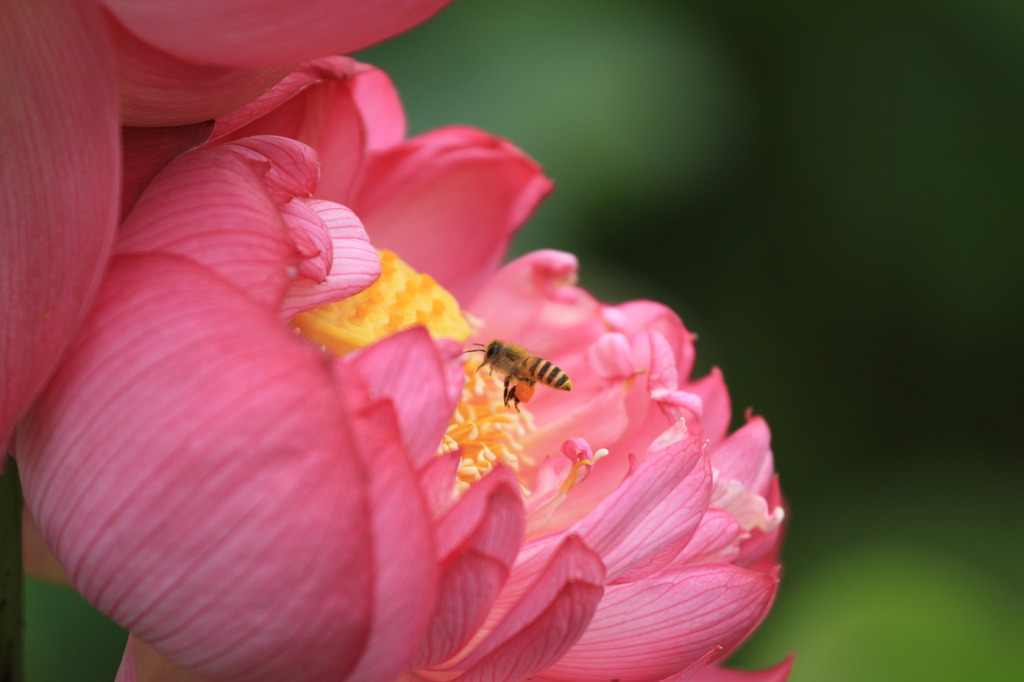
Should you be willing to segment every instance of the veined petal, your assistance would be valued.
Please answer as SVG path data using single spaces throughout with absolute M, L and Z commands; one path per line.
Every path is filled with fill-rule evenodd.
M 249 139 L 209 150 L 200 149 L 177 158 L 151 183 L 123 224 L 117 247 L 119 253 L 161 252 L 179 254 L 216 271 L 259 304 L 276 311 L 298 273 L 303 256 L 288 225 L 290 216 L 280 208 L 298 196 L 309 196 L 316 183 L 316 164 L 310 148 L 284 138 L 265 137 Z
M 748 531 L 755 529 L 766 531 L 773 529 L 780 523 L 783 517 L 781 510 L 771 509 L 763 497 L 747 490 L 737 481 L 728 478 L 722 475 L 716 470 L 715 481 L 711 503 L 714 507 L 727 511 L 736 518 L 742 528 Z
M 598 317 L 599 304 L 588 292 L 576 286 L 578 263 L 573 254 L 552 250 L 542 250 L 527 254 L 507 264 L 491 277 L 483 288 L 472 297 L 466 307 L 473 315 L 487 321 L 488 334 L 522 345 L 541 357 L 561 359 L 587 347 L 608 330 Z
M 296 134 L 301 132 L 315 111 L 304 106 L 288 111 L 291 102 L 321 81 L 343 83 L 354 76 L 359 63 L 348 57 L 337 56 L 311 60 L 296 67 L 286 76 L 260 96 L 240 107 L 217 117 L 211 142 L 222 142 L 255 135 L 277 135 L 296 138 Z M 332 117 L 323 113 L 317 112 L 319 116 Z M 326 106 L 322 100 L 319 106 Z
M 747 490 L 762 496 L 767 495 L 774 470 L 773 456 L 770 447 L 770 432 L 767 424 L 762 417 L 749 415 L 746 424 L 731 434 L 716 447 L 712 448 L 712 464 L 724 476 L 738 482 Z
M 360 214 L 377 247 L 395 250 L 417 270 L 428 272 L 460 301 L 469 299 L 501 263 L 513 235 L 553 186 L 535 162 L 507 141 L 468 127 L 456 126 L 432 130 L 370 157 L 351 205 Z
M 351 670 L 363 647 L 371 617 L 373 536 L 363 532 L 375 511 L 369 498 L 361 450 L 321 355 L 230 284 L 190 261 L 173 255 L 115 257 L 94 308 L 67 357 L 19 431 L 18 454 L 26 500 L 44 536 L 77 590 L 99 609 L 150 644 L 174 664 L 202 676 L 222 678 L 314 680 Z
M 635 680 L 659 680 L 688 666 L 716 647 L 721 647 L 724 656 L 740 643 L 762 620 L 774 597 L 777 580 L 773 577 L 754 573 L 729 565 L 701 565 L 675 569 L 643 581 L 608 586 L 597 612 L 583 637 L 561 660 L 543 672 L 542 679 L 581 682 L 618 678 Z
M 567 582 L 538 617 L 506 642 L 497 650 L 474 666 L 466 673 L 456 679 L 461 682 L 484 681 L 500 679 L 528 679 L 561 656 L 584 632 L 601 597 L 601 587 L 595 584 L 572 580 Z
M 628 420 L 622 409 L 622 391 L 618 385 L 606 385 L 601 391 L 577 391 L 576 385 L 569 397 L 557 394 L 537 396 L 531 403 L 538 429 L 524 439 L 532 452 L 553 452 L 561 448 L 565 433 L 576 433 L 584 441 L 604 444 L 615 441 L 628 426 Z M 549 532 L 567 528 L 578 520 L 610 491 L 624 475 L 626 452 L 617 450 L 612 456 L 606 457 L 589 470 L 586 483 L 575 488 L 563 504 L 556 509 L 550 522 L 535 530 Z M 595 481 L 609 482 L 607 486 L 594 486 Z
M 415 327 L 406 331 L 395 334 L 340 360 L 348 370 L 357 373 L 367 385 L 369 393 L 373 398 L 386 398 L 394 404 L 399 420 L 397 427 L 404 440 L 414 468 L 420 468 L 435 456 L 456 403 L 448 391 L 446 365 L 457 360 L 461 349 L 445 343 L 440 351 L 424 327 Z M 449 483 L 454 486 L 454 477 Z
M 469 489 L 438 523 L 438 559 L 442 568 L 442 578 L 439 602 L 426 637 L 422 640 L 414 668 L 428 667 L 449 658 L 465 645 L 483 621 L 501 587 L 507 578 L 523 536 L 523 513 L 521 493 L 515 477 L 501 465 Z
M 526 678 L 554 662 L 579 639 L 586 628 L 603 594 L 604 569 L 599 558 L 577 536 L 569 535 L 557 543 L 549 543 L 545 549 L 518 566 L 519 574 L 516 581 L 530 583 L 525 591 L 513 590 L 518 593 L 510 608 L 504 609 L 502 617 L 465 658 L 457 662 L 457 668 L 467 671 L 457 679 L 461 681 Z
M 45 0 L 5 5 L 0 28 L 0 86 L 5 94 L 0 113 L 0 128 L 5 132 L 4 151 L 0 158 L 0 183 L 5 195 L 0 212 L 0 252 L 5 257 L 0 282 L 0 466 L 6 458 L 8 436 L 53 369 L 94 296 L 113 241 L 118 215 L 118 194 L 121 169 L 114 61 L 99 11 L 92 3 Z
M 159 0 L 105 0 L 105 4 L 129 30 L 151 45 L 184 59 L 204 63 L 250 66 L 296 63 L 327 54 L 350 53 L 369 46 L 406 30 L 427 19 L 446 5 L 451 0 L 374 0 L 356 3 L 338 3 L 332 0 L 312 0 L 299 4 L 277 0 L 225 0 L 214 3 L 190 0 L 168 4 Z
M 686 379 L 692 370 L 696 354 L 694 343 L 696 336 L 687 330 L 675 312 L 663 304 L 651 301 L 637 300 L 611 306 L 602 306 L 601 315 L 613 330 L 628 334 L 633 334 L 641 331 L 658 333 L 665 338 L 675 355 L 675 368 L 681 378 Z
M 305 254 L 300 266 L 301 276 L 292 282 L 280 307 L 279 316 L 283 319 L 289 319 L 299 313 L 327 303 L 338 301 L 361 292 L 377 280 L 381 273 L 380 259 L 357 216 L 348 208 L 331 202 L 313 199 L 296 199 L 281 208 L 284 215 L 290 207 L 300 209 L 292 219 L 284 221 L 298 246 L 297 235 L 302 228 L 310 235 L 310 243 L 318 245 L 322 251 Z M 301 221 L 297 218 L 303 214 L 308 219 Z
M 713 448 L 725 439 L 732 417 L 732 409 L 730 397 L 721 370 L 714 366 L 708 375 L 686 385 L 687 391 L 700 397 L 702 405 L 701 420 L 702 436 L 709 440 Z
M 552 516 L 575 487 L 587 479 L 596 461 L 607 455 L 607 451 L 599 450 L 596 454 L 584 438 L 573 438 L 564 442 L 561 447 L 562 457 L 548 456 L 538 466 L 526 507 L 526 537 L 533 538 L 539 536 L 547 526 Z
M 206 142 L 212 132 L 213 124 L 210 120 L 195 124 L 167 127 L 122 127 L 123 165 L 121 208 L 121 215 L 126 217 L 143 191 L 158 173 L 162 170 L 177 156 Z
M 114 682 L 207 682 L 206 680 L 177 667 L 144 642 L 129 633 L 128 641 Z
M 674 559 L 676 565 L 713 562 L 720 563 L 732 562 L 739 554 L 741 541 L 747 538 L 747 534 L 732 515 L 725 511 L 710 509 L 705 512 L 697 529 L 690 540 Z
M 650 457 L 612 493 L 570 531 L 577 534 L 601 556 L 607 572 L 606 577 L 610 583 L 635 565 L 650 558 L 661 550 L 693 534 L 707 505 L 711 488 L 711 470 L 701 441 L 686 434 L 684 425 L 678 424 L 653 445 Z
M 393 84 L 385 72 L 345 57 L 327 57 L 303 64 L 267 93 L 247 106 L 217 119 L 213 140 L 221 142 L 257 135 L 279 135 L 289 137 L 317 149 L 321 165 L 321 178 L 316 191 L 317 197 L 349 205 L 368 153 L 398 145 L 405 136 L 406 126 L 405 114 Z
M 446 455 L 440 455 L 428 460 L 419 470 L 421 492 L 430 510 L 430 519 L 438 519 L 456 500 L 456 490 L 452 483 L 456 478 L 460 462 L 459 450 L 454 450 Z
M 633 332 L 629 337 L 629 349 L 634 378 L 628 385 L 628 391 L 623 402 L 629 418 L 628 437 L 616 442 L 613 447 L 619 451 L 643 453 L 650 443 L 660 436 L 665 430 L 682 421 L 692 436 L 703 436 L 700 417 L 703 407 L 698 395 L 679 390 L 679 373 L 676 364 L 676 354 L 667 338 L 659 332 Z
M 207 121 L 241 107 L 262 94 L 290 72 L 290 64 L 261 66 L 226 66 L 181 59 L 158 49 L 139 39 L 108 14 L 106 23 L 117 57 L 118 90 L 122 124 L 129 126 L 179 126 Z
M 723 647 L 716 646 L 681 671 L 670 676 L 660 682 L 691 682 L 698 673 L 709 665 L 721 658 Z
M 435 551 L 427 509 L 420 495 L 415 473 L 399 436 L 398 419 L 392 404 L 387 399 L 374 399 L 365 385 L 348 372 L 342 362 L 336 362 L 335 374 L 344 394 L 348 407 L 355 416 L 353 421 L 356 451 L 361 458 L 367 477 L 370 524 L 362 531 L 374 539 L 372 547 L 372 615 L 367 640 L 356 668 L 346 679 L 352 682 L 393 679 L 408 668 L 422 638 L 425 634 L 438 597 L 439 573 L 437 564 L 430 560 Z M 346 580 L 347 576 L 339 573 L 338 580 Z
M 785 660 L 769 669 L 758 671 L 748 671 L 734 670 L 718 667 L 707 667 L 700 670 L 691 678 L 693 682 L 785 682 L 789 677 L 795 656 L 791 654 Z
M 628 380 L 636 375 L 636 368 L 633 355 L 633 350 L 626 335 L 619 333 L 609 333 L 603 335 L 592 345 L 587 350 L 587 358 L 590 367 L 604 379 L 609 380 Z
M 777 523 L 767 531 L 756 528 L 750 532 L 750 536 L 742 545 L 740 556 L 736 558 L 735 563 L 755 571 L 768 572 L 778 565 L 778 556 L 785 529 L 784 523 Z M 774 475 L 768 494 L 765 499 L 768 507 L 772 512 L 772 517 L 777 521 L 785 518 L 787 514 L 785 501 L 781 493 L 778 477 Z

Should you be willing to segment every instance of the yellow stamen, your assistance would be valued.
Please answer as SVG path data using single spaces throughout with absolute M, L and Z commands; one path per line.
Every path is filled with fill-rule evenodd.
M 382 276 L 372 285 L 355 296 L 299 314 L 291 322 L 304 336 L 334 354 L 342 355 L 370 344 L 391 334 L 418 325 L 426 326 L 434 338 L 449 338 L 462 342 L 469 336 L 469 326 L 453 296 L 428 275 L 416 272 L 390 251 L 381 251 Z
M 432 336 L 465 342 L 470 333 L 470 324 L 454 297 L 428 275 L 417 272 L 389 251 L 381 251 L 382 274 L 378 281 L 357 295 L 300 314 L 291 321 L 300 333 L 332 354 L 342 355 L 375 342 L 393 333 L 418 325 L 426 326 Z M 461 492 L 491 470 L 499 460 L 515 471 L 525 464 L 521 439 L 534 429 L 532 417 L 522 405 L 519 412 L 504 406 L 502 381 L 485 373 L 475 374 L 481 358 L 469 357 L 464 365 L 467 377 L 461 398 L 437 452 L 438 456 L 459 450 L 461 460 L 456 485 Z
M 499 460 L 514 471 L 532 464 L 525 456 L 521 442 L 524 437 L 535 429 L 532 417 L 524 405 L 518 412 L 503 405 L 503 383 L 485 373 L 476 373 L 480 358 L 470 358 L 465 364 L 466 380 L 459 403 L 446 431 L 438 454 L 449 453 L 456 449 L 460 450 L 461 461 L 458 472 L 457 488 L 462 492 L 491 470 Z

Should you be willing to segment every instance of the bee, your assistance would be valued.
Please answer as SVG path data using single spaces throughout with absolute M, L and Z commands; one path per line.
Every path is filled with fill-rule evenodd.
M 536 383 L 539 382 L 552 388 L 568 391 L 572 389 L 572 382 L 566 373 L 549 361 L 537 356 L 533 356 L 525 349 L 520 346 L 495 339 L 487 345 L 477 344 L 480 348 L 467 350 L 466 352 L 484 352 L 484 359 L 477 371 L 490 364 L 491 373 L 497 372 L 505 376 L 503 400 L 506 407 L 513 406 L 519 412 L 519 404 L 527 402 L 532 398 Z

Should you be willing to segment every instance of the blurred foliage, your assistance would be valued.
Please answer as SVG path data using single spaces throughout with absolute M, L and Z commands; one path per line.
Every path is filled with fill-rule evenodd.
M 777 607 L 735 662 L 744 667 L 767 666 L 797 651 L 793 681 L 1016 679 L 1024 665 L 1016 647 L 1024 604 L 1024 545 L 1015 534 L 1024 462 L 1015 424 L 1024 407 L 1022 390 L 1024 210 L 1024 5 L 1006 0 L 717 1 L 534 0 L 461 0 L 426 25 L 361 55 L 391 73 L 406 103 L 413 132 L 459 121 L 509 137 L 543 164 L 558 188 L 516 242 L 516 252 L 554 246 L 580 255 L 582 284 L 608 300 L 642 297 L 667 301 L 699 335 L 698 369 L 723 366 L 738 415 L 750 404 L 772 425 L 775 456 L 792 509 Z M 41 660 L 78 646 L 103 622 L 62 641 L 47 626 L 71 633 L 71 616 L 49 617 L 53 602 L 35 597 L 30 583 L 28 680 L 110 679 L 121 653 L 119 639 L 97 677 L 43 674 Z
M 113 682 L 126 643 L 126 634 L 122 629 L 94 609 L 69 588 L 29 578 L 26 581 L 25 682 Z

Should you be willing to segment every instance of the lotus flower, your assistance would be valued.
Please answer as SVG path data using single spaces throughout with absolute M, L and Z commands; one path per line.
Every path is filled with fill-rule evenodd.
M 121 227 L 111 267 L 80 335 L 18 432 L 17 453 L 28 505 L 75 589 L 131 632 L 119 680 L 216 680 L 735 679 L 717 664 L 757 626 L 775 598 L 782 507 L 765 423 L 759 416 L 728 436 L 730 405 L 720 373 L 692 381 L 693 337 L 669 308 L 648 301 L 606 306 L 575 285 L 577 263 L 570 254 L 543 250 L 498 268 L 509 238 L 551 186 L 537 166 L 509 143 L 469 129 L 451 128 L 404 140 L 404 118 L 386 76 L 345 59 L 307 64 L 258 101 L 216 122 L 211 142 L 174 160 L 146 186 Z M 476 370 L 481 360 L 463 350 L 494 337 L 513 341 L 554 362 L 573 378 L 570 394 L 540 387 L 519 412 L 504 405 L 501 378 Z M 785 680 L 790 662 L 742 679 Z

